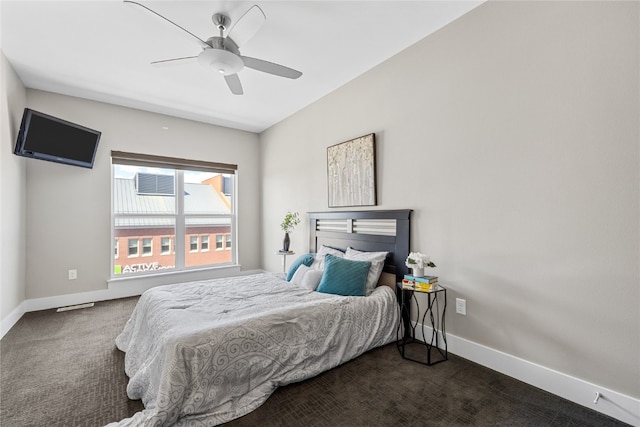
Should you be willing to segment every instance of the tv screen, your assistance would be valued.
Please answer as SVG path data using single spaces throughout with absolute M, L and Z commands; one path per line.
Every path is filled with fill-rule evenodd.
M 88 168 L 92 168 L 93 166 L 101 132 L 27 108 L 25 108 L 20 129 L 14 151 L 16 155 L 61 163 Z

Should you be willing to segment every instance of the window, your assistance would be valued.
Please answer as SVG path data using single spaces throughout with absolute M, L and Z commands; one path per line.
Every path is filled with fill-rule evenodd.
M 198 250 L 198 236 L 190 236 L 190 251 L 193 252 L 197 252 Z
M 161 254 L 163 255 L 167 255 L 171 254 L 171 238 L 169 237 L 162 237 L 161 240 Z
M 114 258 L 116 258 L 116 260 L 119 256 L 119 241 L 118 239 L 114 239 Z
M 112 185 L 113 209 L 113 236 L 116 246 L 112 269 L 114 277 L 130 274 L 158 273 L 180 270 L 236 264 L 236 251 L 210 252 L 210 235 L 216 235 L 216 249 L 231 248 L 236 234 L 235 202 L 236 198 L 235 183 L 236 165 L 231 165 L 144 155 L 112 151 L 113 179 Z M 118 238 L 128 242 L 128 258 L 117 257 L 117 244 Z
M 143 238 L 142 241 L 142 255 L 144 256 L 148 256 L 152 255 L 152 238 Z
M 128 242 L 128 253 L 129 257 L 138 256 L 139 243 L 138 239 L 129 239 Z
M 233 186 L 233 185 L 232 181 L 230 177 L 223 177 L 222 187 L 222 191 L 225 195 L 229 196 L 231 193 Z

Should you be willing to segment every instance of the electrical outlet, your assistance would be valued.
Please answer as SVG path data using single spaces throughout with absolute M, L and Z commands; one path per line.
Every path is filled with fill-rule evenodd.
M 466 299 L 456 298 L 456 312 L 457 314 L 466 315 Z
M 77 279 L 77 270 L 75 269 L 70 269 L 72 270 L 68 270 L 68 278 L 69 280 L 73 280 Z

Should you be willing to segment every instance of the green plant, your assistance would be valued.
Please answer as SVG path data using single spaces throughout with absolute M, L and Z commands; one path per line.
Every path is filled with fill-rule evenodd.
M 295 227 L 299 224 L 300 220 L 298 212 L 294 212 L 288 211 L 283 220 L 281 226 L 282 230 L 286 233 L 291 233 Z

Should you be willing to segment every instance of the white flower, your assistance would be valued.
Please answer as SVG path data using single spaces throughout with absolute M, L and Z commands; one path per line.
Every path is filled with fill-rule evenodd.
M 429 256 L 426 255 L 419 252 L 411 252 L 407 258 L 405 263 L 408 268 L 416 268 L 435 267 L 435 264 L 431 261 Z

